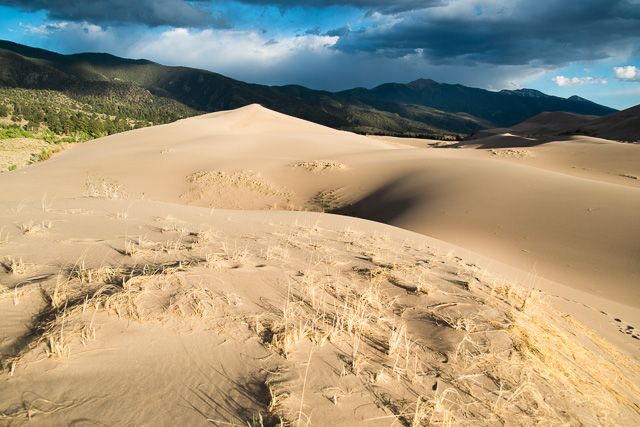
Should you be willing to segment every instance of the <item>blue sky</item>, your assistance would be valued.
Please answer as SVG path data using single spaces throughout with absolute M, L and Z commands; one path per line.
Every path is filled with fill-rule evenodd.
M 109 53 L 130 58 L 144 58 L 168 65 L 181 65 L 206 69 L 244 81 L 271 85 L 300 84 L 313 88 L 335 91 L 360 86 L 371 87 L 388 82 L 406 83 L 421 78 L 494 90 L 531 88 L 562 97 L 576 95 L 619 109 L 627 108 L 640 103 L 640 0 L 429 0 L 296 0 L 103 0 L 80 2 L 76 0 L 0 0 L 0 38 L 68 54 L 88 51 Z

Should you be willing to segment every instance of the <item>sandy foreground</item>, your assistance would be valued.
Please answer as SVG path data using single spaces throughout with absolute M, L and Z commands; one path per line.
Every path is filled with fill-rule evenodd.
M 527 425 L 532 424 L 637 425 L 640 421 L 640 297 L 640 214 L 640 146 L 587 137 L 570 137 L 520 149 L 495 135 L 480 142 L 494 149 L 415 148 L 424 141 L 369 138 L 325 128 L 253 105 L 108 137 L 75 146 L 45 162 L 0 175 L 0 350 L 3 372 L 0 382 L 0 425 L 468 425 Z M 364 219 L 304 210 L 345 212 Z

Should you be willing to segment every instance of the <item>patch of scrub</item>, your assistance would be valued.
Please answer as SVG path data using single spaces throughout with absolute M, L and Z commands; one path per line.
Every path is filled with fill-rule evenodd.
M 309 172 L 315 173 L 329 171 L 337 171 L 346 169 L 346 165 L 338 162 L 332 161 L 315 160 L 313 161 L 306 161 L 295 164 L 293 167 L 303 169 Z
M 512 158 L 521 159 L 534 156 L 529 150 L 519 149 L 510 149 L 496 150 L 494 149 L 490 151 L 495 155 L 499 157 L 508 157 Z
M 288 203 L 293 196 L 292 192 L 279 187 L 265 179 L 260 173 L 249 170 L 244 170 L 237 172 L 230 173 L 223 171 L 201 171 L 188 176 L 187 181 L 193 186 L 180 196 L 190 203 L 203 203 L 212 207 L 234 207 L 238 204 L 267 207 L 279 203 Z

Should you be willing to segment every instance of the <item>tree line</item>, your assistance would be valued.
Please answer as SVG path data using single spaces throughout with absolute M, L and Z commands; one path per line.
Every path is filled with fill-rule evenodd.
M 32 137 L 36 134 L 41 135 L 55 135 L 53 143 L 63 139 L 72 140 L 67 142 L 78 142 L 148 126 L 168 123 L 198 114 L 198 112 L 172 100 L 151 96 L 137 96 L 133 99 L 127 99 L 126 93 L 119 99 L 112 97 L 108 98 L 97 95 L 73 95 L 51 90 L 20 89 L 14 88 L 0 88 L 0 117 L 9 118 L 13 123 L 1 125 L 0 137 Z

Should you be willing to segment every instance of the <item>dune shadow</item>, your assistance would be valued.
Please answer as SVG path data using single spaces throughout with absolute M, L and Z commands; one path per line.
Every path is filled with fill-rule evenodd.
M 269 426 L 279 425 L 268 413 L 268 408 L 270 401 L 270 395 L 266 382 L 267 374 L 260 371 L 239 379 L 231 376 L 223 367 L 218 368 L 208 365 L 209 372 L 205 375 L 207 383 L 189 388 L 188 396 L 184 398 L 187 405 L 208 421 L 216 425 L 243 425 L 259 419 L 263 420 L 260 425 Z M 249 408 L 246 403 L 250 403 L 253 408 Z
M 415 172 L 396 179 L 373 191 L 359 200 L 342 207 L 329 211 L 329 213 L 353 217 L 370 220 L 387 224 L 391 224 L 398 218 L 413 208 L 415 204 L 414 199 L 411 195 L 403 195 L 401 190 L 405 183 L 412 175 L 418 173 Z

